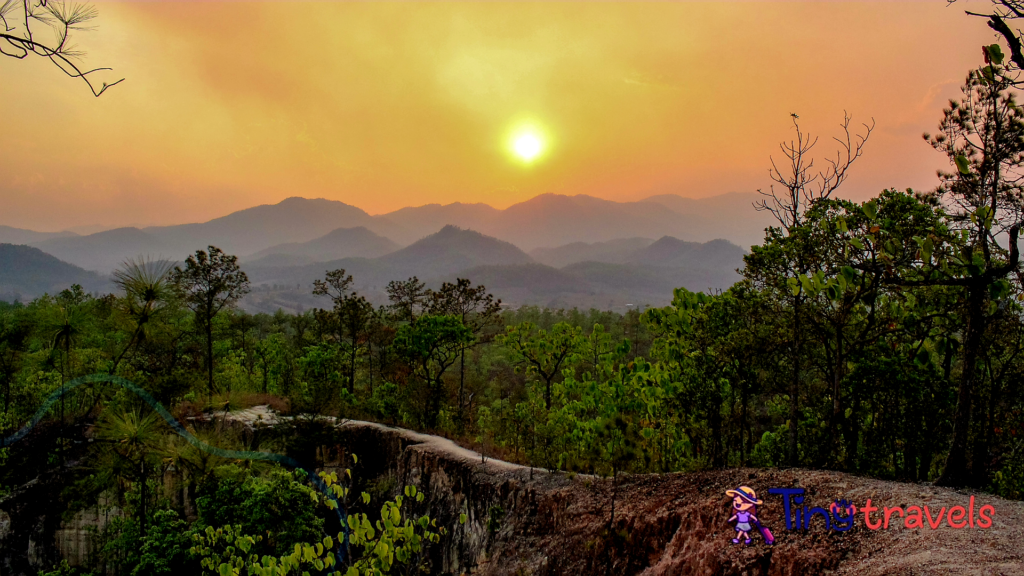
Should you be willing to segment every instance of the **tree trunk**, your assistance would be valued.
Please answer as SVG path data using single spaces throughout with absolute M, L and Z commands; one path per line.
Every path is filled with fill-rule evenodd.
M 352 348 L 350 358 L 350 363 L 348 387 L 348 391 L 354 395 L 354 389 L 355 367 L 357 351 L 357 343 L 354 337 L 352 343 Z
M 748 455 L 751 442 L 751 432 L 748 417 L 748 384 L 745 380 L 741 390 L 741 432 L 742 436 L 741 443 L 742 465 L 747 467 L 749 460 Z
M 836 325 L 836 336 L 837 340 L 835 364 L 833 371 L 832 393 L 833 397 L 832 415 L 830 423 L 830 443 L 831 457 L 833 462 L 840 465 L 840 469 L 845 469 L 845 463 L 840 460 L 839 456 L 840 450 L 839 432 L 838 428 L 843 416 L 841 402 L 841 392 L 842 368 L 845 361 L 843 355 L 843 335 L 841 325 Z
M 970 480 L 967 468 L 967 445 L 971 421 L 971 409 L 973 400 L 977 359 L 984 327 L 984 286 L 975 283 L 967 288 L 968 306 L 968 317 L 961 376 L 954 418 L 953 437 L 943 472 L 937 480 L 935 485 L 944 486 L 963 486 L 968 484 Z
M 794 467 L 798 465 L 798 405 L 800 362 L 800 319 L 799 315 L 800 299 L 798 295 L 794 300 L 793 317 L 793 348 L 792 353 L 793 370 L 791 386 L 788 460 L 790 466 Z
M 144 539 L 146 535 L 146 477 L 145 460 L 143 459 L 141 463 L 141 475 L 140 498 L 140 534 Z
M 210 403 L 212 409 L 212 397 L 215 391 L 214 388 L 214 373 L 213 350 L 212 317 L 208 317 L 205 324 L 207 351 L 208 385 Z
M 466 349 L 464 346 L 460 353 L 460 379 L 458 397 L 458 424 L 461 432 L 464 428 L 464 385 L 465 363 L 465 353 Z
M 721 405 L 721 395 L 716 391 L 712 395 L 712 403 L 710 416 L 712 433 L 712 468 L 723 468 L 723 456 Z
M 997 396 L 992 382 L 992 386 L 988 393 L 987 398 L 984 402 L 985 406 L 976 434 L 976 439 L 973 450 L 972 474 L 975 487 L 983 487 L 988 484 L 989 450 L 992 440 L 994 398 Z M 978 404 L 982 402 L 981 397 Z M 978 406 L 980 412 L 981 406 Z

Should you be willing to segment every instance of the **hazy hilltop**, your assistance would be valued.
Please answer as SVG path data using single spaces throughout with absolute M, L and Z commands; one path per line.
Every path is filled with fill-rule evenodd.
M 354 228 L 338 228 L 321 237 L 305 242 L 293 242 L 276 245 L 259 251 L 244 260 L 257 265 L 281 265 L 331 261 L 351 257 L 378 257 L 398 250 L 400 246 L 391 240 L 373 233 L 364 226 Z
M 214 245 L 231 254 L 245 257 L 278 245 L 290 243 L 304 243 L 320 238 L 339 228 L 353 228 L 377 221 L 361 209 L 336 201 L 292 197 L 273 205 L 263 205 L 243 210 L 203 223 L 158 227 L 116 229 L 78 237 L 56 238 L 30 244 L 63 260 L 90 270 L 108 273 L 120 265 L 125 259 L 143 256 L 181 260 L 194 251 Z M 388 228 L 386 222 L 379 227 Z
M 66 231 L 53 233 L 45 232 L 39 232 L 7 226 L 0 225 L 0 243 L 13 244 L 28 244 L 56 238 L 67 237 L 79 236 L 73 232 Z
M 500 265 L 532 263 L 530 256 L 513 244 L 490 237 L 475 231 L 448 225 L 437 232 L 416 242 L 409 246 L 378 259 L 383 265 L 399 270 L 407 271 L 419 276 L 445 274 L 484 264 Z
M 246 209 L 203 223 L 161 227 L 151 227 L 144 230 L 172 249 L 186 253 L 212 244 L 229 253 L 241 256 L 247 256 L 278 244 L 297 242 L 308 242 L 339 228 L 349 228 L 372 225 L 374 218 L 361 209 L 338 201 L 292 197 L 272 205 L 262 205 Z
M 717 268 L 724 263 L 734 263 L 733 268 L 742 267 L 742 258 L 745 253 L 743 249 L 725 240 L 718 239 L 703 243 L 687 242 L 666 236 L 646 247 L 638 250 L 631 255 L 624 263 L 645 264 L 659 266 L 685 268 Z
M 33 246 L 63 261 L 88 270 L 108 273 L 121 265 L 125 260 L 143 255 L 155 258 L 173 258 L 183 260 L 187 253 L 174 250 L 155 237 L 137 228 L 120 228 L 84 236 L 55 238 L 31 244 Z
M 112 287 L 111 283 L 104 277 L 64 262 L 36 248 L 22 245 L 0 244 L 0 299 L 8 301 L 19 299 L 25 300 L 47 293 L 54 294 L 75 284 L 80 284 L 88 292 L 108 292 Z
M 575 242 L 561 246 L 550 248 L 536 248 L 528 253 L 537 261 L 556 268 L 577 262 L 588 261 L 611 262 L 624 262 L 637 251 L 652 244 L 655 240 L 648 238 L 625 238 L 602 242 L 589 243 L 581 242 Z
M 705 239 L 718 238 L 725 239 L 746 249 L 754 245 L 759 245 L 763 242 L 765 228 L 779 224 L 769 212 L 758 211 L 753 204 L 765 198 L 760 194 L 755 192 L 734 192 L 697 199 L 688 198 L 674 194 L 663 194 L 646 197 L 643 202 L 659 204 L 677 213 L 699 215 L 702 220 L 695 231 L 697 237 L 692 239 Z
M 415 207 L 407 207 L 377 217 L 378 223 L 390 227 L 390 238 L 404 244 L 409 244 L 439 230 L 445 226 L 452 225 L 462 228 L 477 230 L 487 233 L 493 227 L 493 223 L 501 218 L 503 211 L 481 203 L 470 204 L 460 203 L 447 204 L 449 205 L 431 204 Z M 379 228 L 380 232 L 384 232 L 384 228 Z
M 740 267 L 742 263 L 743 249 L 727 240 L 718 239 L 703 243 L 683 241 L 671 236 L 665 236 L 656 241 L 646 238 L 630 238 L 594 243 L 577 242 L 553 248 L 536 248 L 529 253 L 536 261 L 558 268 L 581 262 L 597 262 L 621 264 L 644 264 L 658 266 L 690 268 L 717 268 L 724 264 Z

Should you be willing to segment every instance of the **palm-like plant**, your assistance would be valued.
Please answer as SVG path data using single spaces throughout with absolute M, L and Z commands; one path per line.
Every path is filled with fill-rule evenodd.
M 167 279 L 173 263 L 166 261 L 153 261 L 146 259 L 129 259 L 117 270 L 113 273 L 113 281 L 125 294 L 119 301 L 121 309 L 133 325 L 131 336 L 123 349 L 114 360 L 110 373 L 114 373 L 125 356 L 146 339 L 151 321 L 158 317 L 174 296 Z
M 144 536 L 146 529 L 146 506 L 147 502 L 146 483 L 150 473 L 147 469 L 147 464 L 159 456 L 158 452 L 164 441 L 160 418 L 153 412 L 144 415 L 138 410 L 120 411 L 111 409 L 103 412 L 96 425 L 96 436 L 98 440 L 109 443 L 114 459 L 112 470 L 118 478 L 123 478 L 140 483 L 140 506 L 139 513 L 140 531 Z

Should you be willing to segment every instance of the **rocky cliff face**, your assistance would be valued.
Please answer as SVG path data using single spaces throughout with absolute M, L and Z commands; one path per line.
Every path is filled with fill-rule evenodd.
M 357 453 L 360 462 L 352 472 L 362 478 L 394 477 L 393 493 L 411 483 L 427 493 L 432 515 L 445 525 L 457 527 L 436 558 L 447 573 L 497 576 L 734 574 L 738 575 L 855 574 L 1023 574 L 1024 556 L 1019 540 L 1024 504 L 980 495 L 974 509 L 989 503 L 996 511 L 991 529 L 969 528 L 907 529 L 895 514 L 888 529 L 866 530 L 859 513 L 857 525 L 847 532 L 827 531 L 819 517 L 810 530 L 786 530 L 781 496 L 768 496 L 768 488 L 804 487 L 808 504 L 825 507 L 840 497 L 861 505 L 870 497 L 877 506 L 927 505 L 934 509 L 971 505 L 968 495 L 928 486 L 880 481 L 823 471 L 738 469 L 690 474 L 622 476 L 616 481 L 543 472 L 481 457 L 444 439 L 373 424 L 351 422 L 342 426 L 342 442 L 332 450 L 335 460 L 343 453 Z M 765 502 L 757 514 L 778 538 L 774 546 L 768 546 L 759 535 L 750 547 L 730 543 L 735 533 L 729 521 L 731 500 L 724 492 L 740 485 L 752 486 Z M 461 512 L 469 516 L 465 526 L 457 525 Z

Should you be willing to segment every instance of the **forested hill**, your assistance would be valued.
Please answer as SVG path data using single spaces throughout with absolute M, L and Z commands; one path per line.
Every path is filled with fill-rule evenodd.
M 101 276 L 62 261 L 36 248 L 20 245 L 0 244 L 0 300 L 10 301 L 29 298 L 45 293 L 54 294 L 74 284 L 80 284 L 87 292 L 112 290 L 112 286 L 108 280 Z

